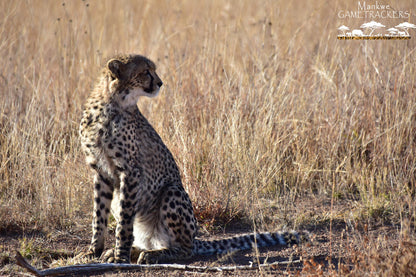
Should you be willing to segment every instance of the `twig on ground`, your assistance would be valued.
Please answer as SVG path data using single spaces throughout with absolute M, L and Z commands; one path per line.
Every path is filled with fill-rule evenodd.
M 302 262 L 299 260 L 291 261 L 277 262 L 266 264 L 255 265 L 237 266 L 210 267 L 175 264 L 151 264 L 147 265 L 133 264 L 112 264 L 108 263 L 94 264 L 85 264 L 61 267 L 43 270 L 38 270 L 29 264 L 17 250 L 16 253 L 16 264 L 28 270 L 28 271 L 36 276 L 52 276 L 75 275 L 90 275 L 101 274 L 107 272 L 134 271 L 138 271 L 146 269 L 149 270 L 179 270 L 186 271 L 209 272 L 217 272 L 243 270 L 256 270 L 262 268 L 272 268 L 281 265 L 286 265 L 300 263 Z

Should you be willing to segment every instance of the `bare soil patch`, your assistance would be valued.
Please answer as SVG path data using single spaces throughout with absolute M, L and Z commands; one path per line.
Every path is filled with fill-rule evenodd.
M 377 224 L 358 224 L 352 225 L 340 220 L 334 220 L 330 222 L 313 225 L 304 224 L 311 233 L 311 242 L 286 248 L 278 247 L 261 248 L 257 250 L 241 251 L 225 256 L 196 256 L 189 260 L 177 261 L 178 264 L 184 264 L 196 266 L 219 267 L 223 266 L 269 264 L 277 262 L 283 262 L 294 261 L 290 264 L 276 265 L 258 270 L 248 270 L 228 272 L 210 273 L 205 274 L 218 276 L 227 275 L 233 276 L 284 275 L 314 275 L 332 275 L 336 273 L 344 275 L 374 270 L 370 267 L 360 268 L 360 264 L 371 265 L 371 260 L 379 259 L 375 253 L 385 253 L 387 257 L 399 248 L 403 240 L 400 235 L 401 231 L 397 226 Z M 89 226 L 79 226 L 66 231 L 53 230 L 49 232 L 17 230 L 13 232 L 4 232 L 0 234 L 0 246 L 3 253 L 0 262 L 2 268 L 0 272 L 17 276 L 23 274 L 24 270 L 14 265 L 14 251 L 19 250 L 32 265 L 42 269 L 74 263 L 73 258 L 77 253 L 88 248 L 90 237 Z M 231 225 L 221 231 L 214 231 L 209 234 L 202 234 L 201 239 L 215 239 L 228 237 L 246 233 L 250 231 L 250 227 L 239 222 Z M 147 270 L 139 273 L 143 276 L 173 276 L 193 275 L 201 273 L 167 270 Z M 315 212 L 305 200 L 303 207 L 312 213 L 322 211 L 329 204 L 325 201 L 320 201 L 320 205 L 315 204 Z M 117 272 L 105 274 L 109 276 L 137 276 L 137 272 Z M 334 211 L 348 209 L 348 202 L 342 201 L 333 206 Z M 107 248 L 114 244 L 114 237 L 111 231 L 107 241 Z

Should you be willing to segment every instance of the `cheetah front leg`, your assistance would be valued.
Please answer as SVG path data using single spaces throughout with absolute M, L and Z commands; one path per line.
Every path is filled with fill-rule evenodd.
M 119 199 L 117 215 L 116 216 L 118 220 L 116 230 L 116 243 L 114 255 L 114 263 L 130 263 L 130 255 L 133 242 L 134 239 L 133 234 L 133 225 L 135 213 L 134 208 L 135 199 L 137 192 L 137 187 L 134 186 L 135 183 L 124 172 L 120 174 L 120 188 L 118 198 Z M 134 173 L 130 176 L 137 176 Z
M 99 257 L 103 251 L 104 247 L 105 233 L 107 229 L 108 220 L 108 216 L 110 211 L 111 202 L 113 197 L 113 187 L 109 178 L 105 177 L 101 174 L 97 172 L 94 178 L 94 197 L 93 220 L 92 224 L 93 228 L 93 234 L 89 251 L 87 252 L 87 256 L 95 257 Z

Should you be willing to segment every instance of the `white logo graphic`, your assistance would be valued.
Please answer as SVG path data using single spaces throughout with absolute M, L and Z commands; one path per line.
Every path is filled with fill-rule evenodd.
M 389 4 L 380 3 L 377 1 L 373 4 L 358 1 L 357 8 L 356 10 L 341 10 L 337 13 L 339 18 L 351 21 L 351 19 L 360 19 L 369 20 L 369 21 L 354 27 L 351 32 L 349 27 L 345 25 L 341 25 L 338 29 L 341 33 L 336 37 L 341 40 L 356 39 L 364 39 L 368 40 L 373 39 L 377 40 L 380 39 L 410 39 L 409 29 L 416 29 L 416 25 L 409 22 L 410 16 L 410 11 L 404 11 L 393 9 Z M 397 24 L 397 19 L 403 19 L 407 21 Z M 390 22 L 394 19 L 395 24 Z M 383 23 L 376 22 L 380 20 Z
M 355 29 L 350 32 L 345 32 L 351 29 L 344 25 L 341 26 L 337 29 L 343 33 L 337 36 L 338 39 L 410 39 L 411 37 L 409 33 L 409 29 L 416 29 L 416 25 L 408 22 L 401 23 L 394 27 L 384 30 L 386 26 L 380 23 L 375 21 L 371 21 L 363 24 L 359 27 L 362 29 Z M 379 29 L 380 31 L 383 30 L 385 31 L 376 33 L 374 32 Z

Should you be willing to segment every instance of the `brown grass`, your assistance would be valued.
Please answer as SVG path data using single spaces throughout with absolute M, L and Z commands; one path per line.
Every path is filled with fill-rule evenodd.
M 339 9 L 356 9 L 356 2 L 318 1 L 174 1 L 66 1 L 0 1 L 0 55 L 1 59 L 0 82 L 0 231 L 64 229 L 77 224 L 88 226 L 92 191 L 90 171 L 85 165 L 78 138 L 78 129 L 83 103 L 91 88 L 104 58 L 117 53 L 141 53 L 154 60 L 165 84 L 158 99 L 141 99 L 139 106 L 172 151 L 182 171 L 184 185 L 190 194 L 200 221 L 209 225 L 243 218 L 256 223 L 286 224 L 293 227 L 311 222 L 299 220 L 304 215 L 294 213 L 294 219 L 287 219 L 285 214 L 270 215 L 268 201 L 277 207 L 290 206 L 306 197 L 321 197 L 350 200 L 353 204 L 341 220 L 401 224 L 405 219 L 413 233 L 416 218 L 415 191 L 416 171 L 416 65 L 415 38 L 405 41 L 340 41 L 336 39 L 338 26 L 345 23 L 336 16 Z M 415 11 L 411 1 L 389 1 L 390 5 L 398 9 Z M 345 22 L 358 25 L 360 21 Z

